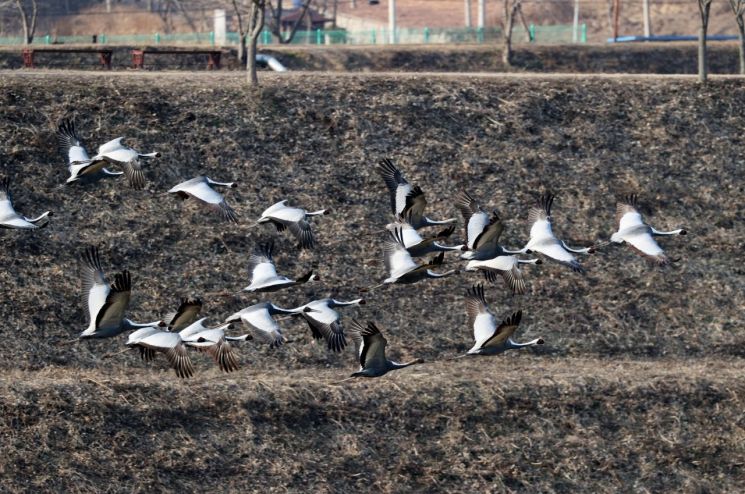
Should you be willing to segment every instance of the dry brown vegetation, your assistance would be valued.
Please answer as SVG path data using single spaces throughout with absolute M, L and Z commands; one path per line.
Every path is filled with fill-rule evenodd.
M 171 490 L 376 491 L 736 492 L 745 489 L 743 394 L 743 225 L 744 90 L 739 80 L 716 80 L 703 87 L 688 79 L 538 78 L 328 75 L 265 76 L 260 90 L 246 90 L 241 74 L 143 74 L 5 73 L 0 80 L 0 165 L 12 178 L 16 209 L 28 215 L 48 209 L 56 212 L 48 228 L 34 232 L 0 231 L 3 358 L 0 362 L 0 436 L 7 448 L 0 463 L 0 490 L 135 491 Z M 278 264 L 290 275 L 316 264 L 324 282 L 268 297 L 283 306 L 327 295 L 348 299 L 385 277 L 376 236 L 362 236 L 388 221 L 388 198 L 373 164 L 388 155 L 426 191 L 434 217 L 456 215 L 449 200 L 463 186 L 506 219 L 505 244 L 517 248 L 527 235 L 527 209 L 538 192 L 549 188 L 558 194 L 554 209 L 557 233 L 572 244 L 606 239 L 613 230 L 614 194 L 639 191 L 646 219 L 659 228 L 685 226 L 691 235 L 660 241 L 679 262 L 666 269 L 653 268 L 625 247 L 610 247 L 582 260 L 589 272 L 583 278 L 552 262 L 529 269 L 529 294 L 509 297 L 501 284 L 487 286 L 487 299 L 499 315 L 523 308 L 522 338 L 545 337 L 544 347 L 492 358 L 443 362 L 471 346 L 462 299 L 466 288 L 482 278 L 473 275 L 371 292 L 366 306 L 344 312 L 344 316 L 378 320 L 387 333 L 392 357 L 421 356 L 430 363 L 371 381 L 333 384 L 355 369 L 354 354 L 330 355 L 314 344 L 301 322 L 281 322 L 293 342 L 277 352 L 250 342 L 239 349 L 243 370 L 221 376 L 206 358 L 196 357 L 200 375 L 192 381 L 180 382 L 161 360 L 148 367 L 130 354 L 102 360 L 104 353 L 121 348 L 123 339 L 68 344 L 85 326 L 76 270 L 78 253 L 88 243 L 100 243 L 106 270 L 129 268 L 135 277 L 130 316 L 141 321 L 162 317 L 183 296 L 203 296 L 214 323 L 258 298 L 205 296 L 246 286 L 245 262 L 252 245 L 276 232 L 246 228 L 271 201 L 287 198 L 310 209 L 330 207 L 335 213 L 314 221 L 320 248 L 297 258 L 290 238 L 277 236 Z M 109 180 L 92 187 L 60 187 L 68 172 L 56 148 L 53 128 L 63 116 L 74 116 L 89 146 L 123 134 L 141 150 L 160 150 L 164 156 L 147 169 L 148 189 L 134 192 L 121 180 Z M 219 223 L 202 210 L 167 196 L 168 187 L 200 173 L 241 183 L 226 196 L 242 218 L 237 226 Z

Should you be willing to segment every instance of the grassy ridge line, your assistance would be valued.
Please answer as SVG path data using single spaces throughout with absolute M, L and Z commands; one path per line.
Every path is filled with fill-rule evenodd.
M 577 491 L 606 492 L 630 489 L 659 492 L 736 491 L 745 488 L 742 457 L 745 443 L 745 383 L 739 378 L 745 370 L 742 360 L 650 361 L 536 358 L 526 354 L 502 359 L 475 359 L 456 364 L 438 363 L 375 380 L 361 380 L 334 387 L 323 382 L 338 379 L 337 371 L 291 371 L 283 374 L 249 371 L 186 383 L 162 374 L 114 371 L 107 377 L 98 372 L 52 369 L 36 372 L 4 372 L 0 381 L 0 435 L 9 448 L 0 459 L 0 486 L 8 492 L 24 488 L 91 491 L 106 487 L 114 491 L 195 490 L 223 489 L 337 492 L 359 489 L 387 492 L 434 489 L 461 492 L 465 490 Z

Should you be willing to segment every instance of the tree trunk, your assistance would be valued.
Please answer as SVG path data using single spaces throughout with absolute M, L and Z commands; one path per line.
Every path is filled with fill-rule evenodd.
M 745 74 L 745 21 L 742 16 L 745 12 L 745 0 L 729 0 L 738 28 L 738 35 L 739 41 L 738 45 L 739 51 L 739 74 Z
M 620 9 L 620 0 L 614 0 L 614 7 L 613 30 L 613 37 L 615 42 L 619 36 L 619 31 Z
M 700 82 L 706 82 L 707 78 L 706 43 L 706 27 L 702 26 L 699 30 L 698 55 L 698 74 Z
M 246 44 L 248 33 L 240 33 L 240 36 L 238 48 L 238 57 L 241 64 L 245 64 L 247 61 L 247 55 Z
M 33 42 L 36 26 L 38 10 L 37 0 L 31 0 L 32 8 L 31 20 L 28 16 L 22 0 L 16 0 L 16 5 L 21 16 L 25 44 L 30 44 Z
M 258 86 L 258 81 L 256 63 L 256 57 L 257 49 L 255 41 L 252 36 L 249 44 L 247 52 L 247 62 L 248 82 L 249 86 Z
M 248 25 L 250 34 L 247 57 L 247 62 L 248 82 L 249 86 L 258 86 L 258 80 L 256 66 L 256 62 L 257 44 L 258 38 L 263 29 L 264 25 L 265 0 L 252 0 L 251 8 Z
M 698 81 L 703 83 L 707 81 L 708 74 L 707 71 L 707 59 L 706 40 L 709 17 L 709 13 L 711 4 L 711 0 L 699 0 L 698 3 L 701 20 L 701 26 L 699 32 L 698 55 Z
M 504 43 L 502 55 L 502 63 L 508 68 L 512 66 L 512 33 L 514 25 L 514 18 L 520 4 L 518 0 L 504 0 L 504 31 L 503 35 L 504 39 Z
M 738 30 L 739 44 L 739 73 L 745 75 L 745 23 L 742 16 L 737 17 Z
M 241 64 L 247 64 L 246 47 L 246 42 L 249 30 L 251 29 L 251 19 L 249 19 L 249 25 L 244 28 L 243 18 L 236 0 L 231 0 L 238 23 L 239 42 L 238 47 L 238 58 Z

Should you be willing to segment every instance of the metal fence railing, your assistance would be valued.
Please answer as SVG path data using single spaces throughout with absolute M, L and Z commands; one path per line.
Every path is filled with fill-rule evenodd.
M 498 28 L 425 28 L 414 29 L 402 28 L 391 32 L 384 28 L 361 31 L 324 30 L 300 31 L 296 32 L 291 44 L 314 45 L 368 45 L 423 44 L 495 43 L 502 38 L 502 30 Z M 39 35 L 34 38 L 33 45 L 58 44 L 86 44 L 91 43 L 129 45 L 159 44 L 176 45 L 212 45 L 223 44 L 212 31 L 207 33 L 192 33 L 124 35 L 108 35 L 104 33 L 90 36 L 63 36 Z M 513 31 L 514 43 L 559 44 L 588 42 L 586 25 L 536 25 L 530 24 L 527 30 L 521 26 L 516 26 Z M 267 29 L 260 34 L 258 41 L 260 45 L 278 44 L 277 40 Z M 24 41 L 22 37 L 0 37 L 0 45 L 21 45 Z M 235 32 L 227 32 L 224 45 L 235 45 L 239 43 L 239 34 Z

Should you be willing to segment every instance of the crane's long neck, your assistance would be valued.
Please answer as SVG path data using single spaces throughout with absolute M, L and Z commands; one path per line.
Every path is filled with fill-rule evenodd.
M 449 251 L 458 250 L 458 251 L 462 250 L 463 245 L 451 246 L 449 246 L 443 245 L 437 242 L 434 242 L 433 245 L 438 249 L 444 251 Z
M 236 336 L 225 336 L 225 340 L 228 341 L 244 341 L 251 340 L 252 336 L 248 334 L 242 334 L 244 335 Z
M 525 347 L 529 346 L 540 345 L 544 344 L 544 341 L 541 337 L 536 339 L 522 343 L 518 343 L 509 338 L 507 341 L 507 348 L 514 349 Z
M 51 215 L 51 211 L 47 211 L 35 218 L 28 218 L 24 217 L 25 220 L 31 223 L 36 224 L 36 223 L 50 215 Z
M 684 235 L 687 233 L 685 229 L 680 229 L 664 232 L 666 231 L 659 231 L 651 227 L 651 231 L 653 235 L 661 236 L 680 235 Z
M 419 358 L 416 359 L 405 363 L 400 363 L 392 361 L 390 361 L 390 364 L 391 368 L 395 369 L 399 369 L 407 367 L 412 365 L 424 363 L 423 359 Z
M 502 248 L 503 253 L 512 255 L 515 254 L 520 254 L 527 253 L 529 249 L 528 250 L 527 245 L 521 249 L 517 250 L 507 250 L 509 249 Z
M 225 331 L 227 329 L 232 329 L 233 326 L 231 322 L 226 322 L 221 325 L 214 328 L 210 328 L 210 329 L 221 330 Z
M 427 276 L 431 278 L 441 278 L 456 274 L 460 272 L 457 270 L 451 270 L 441 273 L 437 273 L 430 270 L 427 270 Z
M 433 220 L 425 216 L 422 219 L 422 226 L 430 226 L 450 224 L 454 223 L 458 220 L 455 218 L 451 218 L 444 220 Z
M 165 324 L 160 320 L 147 323 L 137 323 L 125 318 L 122 322 L 122 326 L 126 332 L 126 330 L 137 329 L 147 327 L 158 327 Z
M 519 259 L 517 260 L 518 264 L 540 264 L 540 260 L 538 259 L 531 259 L 525 260 Z
M 593 246 L 584 248 L 572 248 L 567 245 L 564 241 L 561 241 L 562 245 L 564 248 L 566 250 L 573 253 L 587 254 L 595 252 Z
M 323 210 L 312 211 L 314 212 L 306 212 L 306 216 L 316 216 L 323 215 L 327 213 L 327 210 L 325 209 L 321 209 Z
M 329 302 L 329 306 L 332 307 L 340 307 L 344 306 L 357 305 L 363 303 L 364 299 L 360 298 L 359 299 L 355 299 L 350 301 L 340 301 L 333 299 Z
M 138 157 L 145 158 L 149 158 L 160 157 L 160 153 L 158 152 L 153 152 L 149 153 L 138 153 Z
M 300 313 L 304 310 L 305 306 L 301 306 L 293 309 L 285 309 L 277 306 L 271 303 L 268 308 L 269 315 L 282 314 L 291 315 Z
M 221 182 L 215 181 L 207 177 L 206 179 L 207 181 L 210 185 L 228 187 L 236 187 L 237 184 L 234 182 Z

